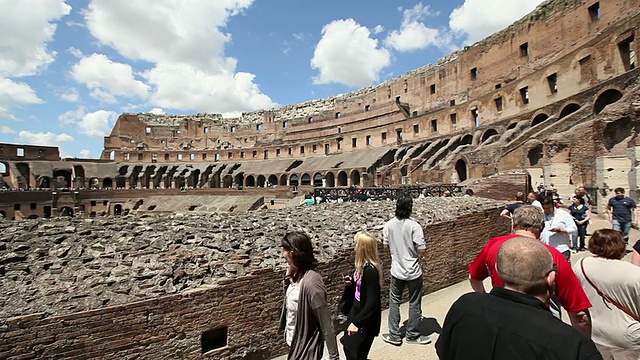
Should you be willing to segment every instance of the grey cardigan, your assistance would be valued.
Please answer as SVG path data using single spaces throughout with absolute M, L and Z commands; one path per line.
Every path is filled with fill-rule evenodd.
M 304 274 L 299 297 L 298 311 L 294 334 L 288 356 L 288 359 L 295 360 L 311 360 L 315 359 L 320 360 L 323 354 L 324 343 L 326 343 L 329 354 L 330 360 L 338 360 L 339 356 L 335 334 L 331 318 L 331 314 L 328 308 L 326 289 L 320 275 L 315 270 L 309 270 Z M 284 325 L 286 322 L 286 304 L 283 304 L 280 321 L 280 331 L 284 330 Z

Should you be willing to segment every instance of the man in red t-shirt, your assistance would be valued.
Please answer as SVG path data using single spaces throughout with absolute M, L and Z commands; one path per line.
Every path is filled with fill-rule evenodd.
M 500 246 L 510 239 L 523 236 L 538 239 L 544 225 L 544 219 L 542 211 L 537 207 L 529 205 L 523 205 L 515 210 L 512 218 L 514 229 L 514 233 L 508 235 L 496 237 L 489 241 L 469 267 L 469 277 L 472 288 L 477 292 L 481 293 L 485 292 L 483 280 L 490 276 L 493 286 L 504 286 L 496 270 L 497 256 Z M 557 269 L 555 293 L 561 306 L 567 310 L 572 326 L 590 338 L 591 334 L 591 321 L 588 309 L 592 306 L 580 283 L 566 258 L 557 250 L 553 247 L 545 244 L 552 256 Z M 559 318 L 559 307 L 556 314 Z M 553 310 L 554 304 L 550 304 Z

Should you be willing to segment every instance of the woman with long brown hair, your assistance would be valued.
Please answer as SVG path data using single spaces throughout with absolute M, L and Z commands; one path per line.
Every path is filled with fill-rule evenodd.
M 317 263 L 314 255 L 312 242 L 308 235 L 302 232 L 294 231 L 286 234 L 281 241 L 283 257 L 287 260 L 287 271 L 285 281 L 287 287 L 280 322 L 280 331 L 284 330 L 285 340 L 290 347 L 288 359 L 297 360 L 319 360 L 323 358 L 324 344 L 329 353 L 329 360 L 339 360 L 338 349 L 330 312 L 327 303 L 327 294 L 322 278 L 315 270 Z
M 381 264 L 378 253 L 378 244 L 375 238 L 366 232 L 359 232 L 354 236 L 355 246 L 355 270 L 352 277 L 347 279 L 353 291 L 353 296 L 347 319 L 348 326 L 345 335 L 341 340 L 344 346 L 345 354 L 349 360 L 355 360 L 366 359 L 374 339 L 379 334 L 381 321 L 381 287 L 382 275 Z

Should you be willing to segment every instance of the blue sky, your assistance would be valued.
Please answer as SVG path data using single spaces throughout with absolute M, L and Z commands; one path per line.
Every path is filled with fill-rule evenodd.
M 147 112 L 185 114 L 201 112 L 220 113 L 228 117 L 255 110 L 271 108 L 339 94 L 379 83 L 435 61 L 454 50 L 479 40 L 505 27 L 534 9 L 542 0 L 451 0 L 447 1 L 383 0 L 355 1 L 245 0 L 0 0 L 0 142 L 59 146 L 63 157 L 100 157 L 104 136 L 108 135 L 118 115 L 124 112 Z

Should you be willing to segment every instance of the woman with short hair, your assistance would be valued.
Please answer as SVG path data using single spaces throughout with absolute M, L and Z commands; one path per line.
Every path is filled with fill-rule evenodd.
M 626 245 L 621 232 L 610 229 L 601 229 L 594 232 L 587 248 L 596 256 L 579 259 L 574 266 L 574 270 L 593 306 L 590 310 L 592 321 L 592 338 L 605 360 L 635 360 L 640 359 L 640 268 L 622 259 L 626 253 Z
M 329 353 L 329 360 L 339 360 L 338 349 L 330 312 L 327 303 L 327 293 L 321 276 L 315 270 L 317 263 L 314 255 L 312 242 L 308 235 L 302 232 L 294 231 L 286 234 L 281 241 L 283 257 L 287 260 L 287 271 L 285 279 L 286 290 L 284 303 L 280 320 L 280 331 L 284 330 L 286 343 L 290 346 L 288 359 L 297 360 L 319 360 L 323 358 L 323 351 L 325 343 Z
M 586 204 L 585 199 L 581 196 L 576 196 L 571 199 L 572 203 L 568 208 L 573 218 L 577 228 L 577 233 L 572 236 L 572 249 L 575 251 L 585 251 L 585 243 L 588 225 L 591 218 L 591 212 L 589 208 Z M 579 244 L 577 243 L 579 238 Z

